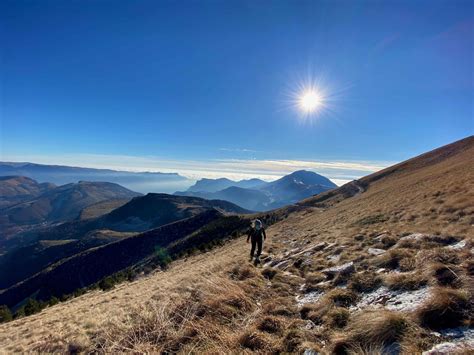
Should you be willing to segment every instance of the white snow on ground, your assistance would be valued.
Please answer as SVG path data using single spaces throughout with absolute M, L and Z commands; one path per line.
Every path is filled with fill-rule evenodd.
M 316 302 L 322 297 L 324 293 L 322 292 L 317 291 L 313 291 L 296 297 L 296 301 L 298 305 L 298 306 L 302 306 L 308 303 L 312 303 Z
M 456 328 L 452 328 L 443 330 L 435 333 L 436 335 L 450 338 L 450 341 L 444 342 L 436 345 L 431 349 L 427 351 L 423 352 L 423 355 L 431 355 L 448 354 L 452 353 L 457 350 L 466 349 L 470 349 L 474 350 L 474 329 L 466 327 L 460 327 Z
M 351 311 L 359 310 L 370 307 L 375 308 L 385 308 L 389 310 L 404 312 L 405 311 L 413 311 L 427 299 L 430 295 L 430 288 L 428 287 L 413 291 L 401 291 L 399 290 L 395 291 L 391 290 L 384 286 L 383 286 L 372 292 L 365 294 L 359 302 L 354 306 L 350 307 Z

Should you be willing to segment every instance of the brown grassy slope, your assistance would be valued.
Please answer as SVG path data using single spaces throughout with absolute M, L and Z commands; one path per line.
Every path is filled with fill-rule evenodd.
M 102 201 L 87 207 L 82 210 L 78 218 L 80 220 L 84 220 L 99 217 L 108 213 L 115 209 L 120 207 L 127 203 L 131 199 L 114 199 L 112 200 Z
M 265 246 L 265 254 L 274 261 L 283 262 L 286 266 L 254 268 L 247 262 L 248 247 L 241 238 L 211 252 L 175 262 L 169 271 L 153 275 L 104 293 L 96 291 L 47 309 L 36 315 L 0 325 L 0 347 L 6 351 L 40 350 L 46 351 L 82 349 L 111 352 L 121 351 L 222 352 L 295 352 L 310 348 L 317 350 L 343 352 L 352 347 L 361 351 L 381 348 L 381 342 L 399 342 L 404 354 L 412 354 L 428 348 L 434 341 L 427 330 L 433 323 L 428 303 L 417 313 L 403 314 L 399 312 L 376 311 L 354 313 L 346 308 L 362 297 L 363 290 L 374 287 L 375 271 L 379 267 L 393 268 L 399 266 L 414 271 L 400 281 L 383 274 L 375 281 L 393 287 L 397 281 L 399 286 L 417 288 L 423 279 L 409 280 L 410 275 L 422 275 L 427 284 L 443 288 L 437 293 L 445 295 L 459 294 L 459 300 L 430 300 L 440 314 L 455 301 L 459 304 L 455 317 L 434 322 L 468 322 L 465 297 L 469 297 L 473 263 L 469 248 L 473 246 L 474 154 L 474 138 L 470 138 L 437 153 L 444 159 L 428 155 L 411 162 L 408 168 L 369 181 L 364 192 L 343 200 L 326 209 L 307 206 L 290 213 L 286 219 L 268 228 L 268 240 Z M 400 236 L 411 232 L 421 232 L 454 235 L 454 240 L 467 239 L 467 247 L 461 251 L 446 251 L 444 244 L 448 238 L 433 238 L 422 243 L 395 245 Z M 351 276 L 338 275 L 333 279 L 318 285 L 326 277 L 320 271 L 325 267 L 334 265 L 354 260 L 357 273 Z M 325 296 L 308 304 L 306 310 L 298 308 L 295 296 L 301 296 L 302 288 L 325 291 Z M 371 256 L 367 252 L 368 247 L 391 249 L 383 256 Z M 300 253 L 323 241 L 334 244 L 305 253 Z M 458 275 L 453 278 L 445 273 L 438 275 L 447 267 Z M 346 281 L 349 287 L 348 291 L 341 291 L 335 287 Z M 388 235 L 380 240 L 374 238 L 385 230 Z M 360 323 L 368 329 L 362 335 Z

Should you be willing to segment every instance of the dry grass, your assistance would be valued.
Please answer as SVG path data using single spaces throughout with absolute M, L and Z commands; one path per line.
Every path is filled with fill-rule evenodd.
M 390 250 L 383 254 L 375 258 L 374 258 L 373 262 L 376 267 L 383 268 L 392 269 L 396 269 L 400 266 L 400 261 L 407 258 L 412 257 L 414 253 L 411 249 L 398 248 Z
M 355 291 L 360 292 L 368 292 L 372 291 L 378 287 L 382 282 L 381 276 L 369 271 L 364 271 L 366 272 L 361 272 L 353 275 L 348 285 L 349 288 Z
M 415 316 L 420 325 L 432 329 L 441 329 L 459 326 L 461 325 L 472 316 L 472 312 L 471 295 L 466 291 L 440 287 L 433 291 L 431 296 L 417 311 Z
M 344 333 L 337 334 L 333 340 L 332 352 L 336 354 L 347 354 L 358 350 L 353 349 L 380 349 L 387 345 L 396 342 L 400 342 L 405 334 L 409 333 L 412 324 L 407 317 L 399 313 L 384 311 L 370 312 L 360 313 L 352 319 L 344 330 Z
M 236 283 L 221 279 L 218 284 L 210 283 L 201 284 L 198 291 L 177 302 L 170 300 L 163 301 L 153 300 L 144 305 L 136 308 L 120 321 L 111 322 L 93 337 L 92 351 L 111 353 L 122 352 L 187 352 L 190 348 L 200 352 L 229 351 L 234 348 L 236 340 L 232 330 L 242 326 L 255 309 L 255 301 L 249 298 L 248 294 Z M 254 344 L 260 343 L 255 337 Z
M 474 275 L 474 264 L 466 252 L 472 247 L 474 207 L 474 146 L 461 154 L 431 165 L 424 161 L 411 163 L 402 170 L 371 181 L 364 193 L 345 199 L 338 197 L 324 201 L 325 207 L 312 207 L 311 201 L 299 209 L 278 211 L 285 219 L 270 227 L 264 250 L 273 260 L 296 248 L 302 249 L 323 241 L 337 245 L 315 251 L 312 255 L 292 259 L 287 270 L 253 268 L 248 262 L 248 246 L 243 239 L 232 241 L 218 249 L 173 263 L 168 271 L 149 275 L 131 283 L 121 284 L 108 293 L 96 291 L 46 309 L 39 314 L 0 325 L 0 346 L 4 352 L 53 351 L 64 352 L 76 348 L 101 352 L 144 352 L 243 353 L 302 352 L 307 348 L 340 353 L 375 354 L 383 351 L 383 346 L 393 342 L 399 343 L 405 353 L 418 353 L 431 345 L 425 331 L 403 314 L 384 311 L 354 313 L 346 306 L 355 303 L 360 293 L 375 289 L 381 281 L 381 275 L 373 273 L 377 268 L 398 269 L 408 273 L 411 278 L 382 281 L 413 286 L 416 272 L 433 284 L 446 284 L 459 289 L 440 288 L 414 316 L 415 322 L 428 329 L 469 322 L 471 307 L 468 301 L 470 296 L 465 289 L 473 282 L 466 282 L 463 278 Z M 304 283 L 313 288 L 323 280 L 319 271 L 331 265 L 353 260 L 359 272 L 343 280 L 333 280 L 324 287 L 326 295 L 316 303 L 298 309 L 295 297 L 301 294 L 300 286 Z M 417 243 L 394 243 L 398 237 L 414 232 L 426 233 L 436 237 Z M 462 251 L 451 251 L 445 247 L 449 238 L 443 236 L 456 236 L 454 240 L 467 239 L 470 244 Z M 365 254 L 368 246 L 387 249 L 386 253 L 377 257 Z M 447 267 L 463 275 L 459 286 L 447 271 Z M 308 330 L 308 317 L 322 326 Z M 348 290 L 333 288 L 339 282 L 347 282 Z M 340 261 L 330 261 L 326 258 L 339 253 Z M 292 266 L 302 258 L 310 263 Z M 375 240 L 383 232 L 386 237 Z
M 426 285 L 428 281 L 425 277 L 415 270 L 414 272 L 402 273 L 392 274 L 386 275 L 384 279 L 384 283 L 389 289 L 394 290 L 403 290 L 407 291 L 416 290 Z

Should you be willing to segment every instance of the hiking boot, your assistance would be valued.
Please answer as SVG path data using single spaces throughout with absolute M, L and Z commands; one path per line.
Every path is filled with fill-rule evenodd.
M 256 257 L 254 263 L 255 266 L 259 264 L 260 264 L 260 260 L 259 257 Z

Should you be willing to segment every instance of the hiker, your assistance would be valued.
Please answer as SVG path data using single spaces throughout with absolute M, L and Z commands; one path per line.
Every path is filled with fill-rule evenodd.
M 262 251 L 263 242 L 266 238 L 265 228 L 264 230 L 263 223 L 257 218 L 253 223 L 248 232 L 247 243 L 251 240 L 250 262 L 254 256 L 255 249 L 257 246 L 257 251 L 254 262 L 256 266 L 260 261 L 259 257 Z

